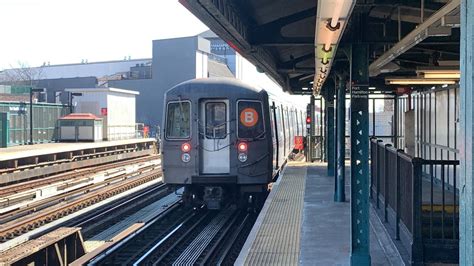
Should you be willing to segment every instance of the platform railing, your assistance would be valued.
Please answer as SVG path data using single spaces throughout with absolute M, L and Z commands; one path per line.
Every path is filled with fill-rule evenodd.
M 395 239 L 400 240 L 410 257 L 411 263 L 418 264 L 425 262 L 444 262 L 453 263 L 457 262 L 458 256 L 459 208 L 457 170 L 459 160 L 426 160 L 408 155 L 402 150 L 397 150 L 390 144 L 385 144 L 380 140 L 372 138 L 370 142 L 371 152 L 371 175 L 370 196 L 379 216 L 385 222 L 385 226 L 392 232 Z

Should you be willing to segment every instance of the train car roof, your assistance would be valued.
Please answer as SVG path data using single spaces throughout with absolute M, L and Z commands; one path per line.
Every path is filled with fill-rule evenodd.
M 178 93 L 179 91 L 183 91 L 188 90 L 191 85 L 193 90 L 200 89 L 213 90 L 228 89 L 232 89 L 235 94 L 235 92 L 250 93 L 260 93 L 265 90 L 261 88 L 257 88 L 249 85 L 237 79 L 233 78 L 203 78 L 199 79 L 194 79 L 183 82 L 173 87 L 166 92 L 169 93 Z

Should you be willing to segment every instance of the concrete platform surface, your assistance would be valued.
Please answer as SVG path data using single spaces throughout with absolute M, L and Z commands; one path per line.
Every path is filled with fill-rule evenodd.
M 275 185 L 266 202 L 237 260 L 235 265 L 350 265 L 350 176 L 349 167 L 346 168 L 346 202 L 340 203 L 334 202 L 334 178 L 326 175 L 327 169 L 325 164 L 293 163 L 288 164 L 283 174 Z M 375 214 L 372 214 L 370 236 L 372 265 L 403 265 L 403 262 Z
M 244 246 L 241 253 L 235 264 L 256 265 L 294 265 L 298 263 L 299 250 L 300 246 L 300 229 L 302 217 L 306 166 L 293 163 L 284 169 L 284 174 L 274 186 Z
M 65 152 L 87 149 L 100 148 L 111 146 L 123 145 L 148 142 L 156 140 L 152 138 L 144 138 L 138 139 L 116 140 L 111 141 L 89 142 L 67 142 L 49 143 L 29 145 L 25 145 L 15 146 L 4 148 L 0 148 L 0 161 L 29 157 Z
M 346 166 L 346 184 L 345 188 L 346 198 L 346 202 L 334 202 L 334 178 L 327 176 L 327 166 L 322 164 L 314 165 L 307 166 L 307 173 L 304 202 L 302 227 L 301 228 L 300 265 L 350 265 L 350 168 Z M 386 243 L 387 239 L 384 231 L 380 229 L 379 221 L 375 220 L 376 216 L 371 214 L 370 250 L 372 265 L 398 265 L 403 264 L 402 258 L 398 256 L 394 246 Z

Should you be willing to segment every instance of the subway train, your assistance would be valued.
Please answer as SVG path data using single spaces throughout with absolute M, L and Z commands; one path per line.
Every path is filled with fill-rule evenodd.
M 190 204 L 205 204 L 208 209 L 219 209 L 229 202 L 234 202 L 241 206 L 261 206 L 268 190 L 268 185 L 279 173 L 284 166 L 289 156 L 297 152 L 294 143 L 295 136 L 306 136 L 305 124 L 306 114 L 302 109 L 298 109 L 263 90 L 254 88 L 235 79 L 211 78 L 190 80 L 177 85 L 165 92 L 162 143 L 162 159 L 163 181 L 175 188 L 184 186 L 183 202 Z

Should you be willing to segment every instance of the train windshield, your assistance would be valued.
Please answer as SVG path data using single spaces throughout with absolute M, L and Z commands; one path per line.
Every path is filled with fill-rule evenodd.
M 238 130 L 237 134 L 238 138 L 245 139 L 252 139 L 263 138 L 265 130 L 264 126 L 262 106 L 261 102 L 255 101 L 242 100 L 238 102 Z
M 223 102 L 207 102 L 206 105 L 206 137 L 209 139 L 222 139 L 226 138 L 227 132 L 227 125 L 226 118 L 227 114 L 226 109 L 226 104 Z
M 166 137 L 170 139 L 186 139 L 190 137 L 190 101 L 181 101 L 179 102 L 169 102 L 167 107 L 166 128 Z

